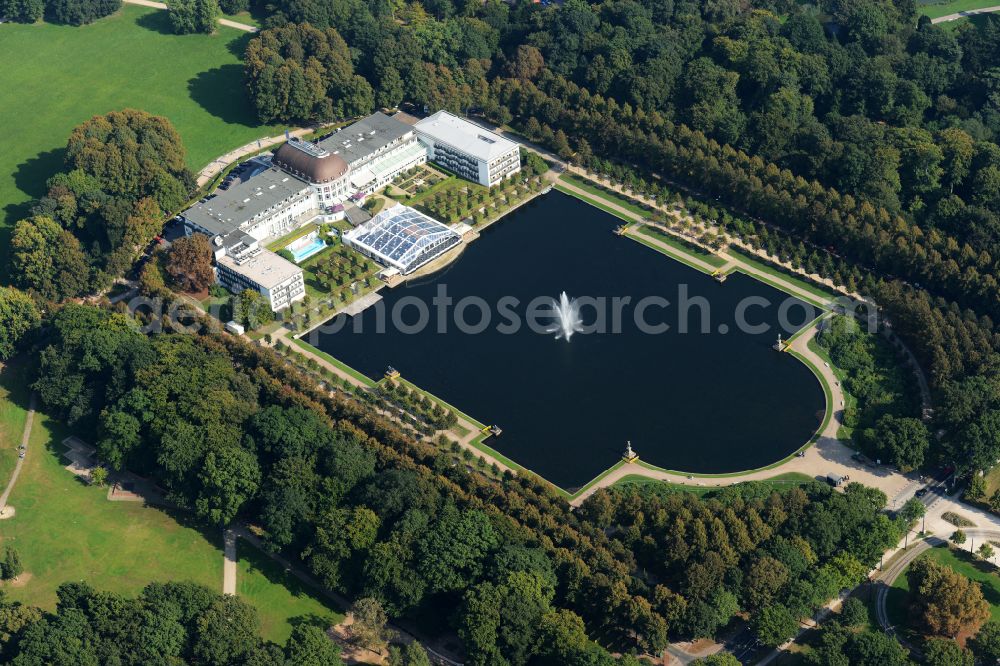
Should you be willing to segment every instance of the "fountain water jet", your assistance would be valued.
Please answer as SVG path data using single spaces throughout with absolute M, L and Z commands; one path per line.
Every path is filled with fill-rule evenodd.
M 557 302 L 554 298 L 552 304 L 553 317 L 557 320 L 555 324 L 546 329 L 548 333 L 556 333 L 556 339 L 564 338 L 568 343 L 574 333 L 583 331 L 583 322 L 579 315 L 579 309 L 575 299 L 571 300 L 564 290 Z

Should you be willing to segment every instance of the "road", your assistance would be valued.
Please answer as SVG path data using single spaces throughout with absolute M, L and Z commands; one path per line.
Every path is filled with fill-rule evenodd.
M 13 514 L 13 508 L 7 505 L 8 499 L 20 474 L 25 459 L 19 456 L 14 469 L 6 487 L 0 497 L 0 518 L 10 518 Z M 27 449 L 31 433 L 36 407 L 36 395 L 32 392 L 20 445 L 27 455 Z
M 978 9 L 972 9 L 947 15 L 932 19 L 930 23 L 937 24 L 952 21 L 980 14 L 991 13 L 1000 11 L 1000 6 L 992 6 Z

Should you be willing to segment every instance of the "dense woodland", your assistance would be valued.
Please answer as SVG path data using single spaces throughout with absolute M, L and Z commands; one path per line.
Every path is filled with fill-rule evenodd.
M 259 638 L 259 622 L 255 609 L 236 597 L 221 595 L 197 584 L 178 582 L 148 584 L 135 599 L 95 590 L 85 583 L 62 584 L 57 591 L 57 610 L 49 614 L 32 607 L 0 598 L 0 661 L 17 666 L 87 666 L 192 663 L 217 665 L 238 664 L 249 666 L 338 666 L 342 663 L 338 648 L 329 640 L 323 628 L 306 623 L 295 626 L 285 648 Z
M 601 491 L 576 515 L 541 482 L 508 475 L 499 483 L 454 464 L 452 452 L 414 441 L 349 396 L 323 394 L 272 352 L 223 335 L 140 334 L 126 315 L 69 304 L 51 319 L 34 385 L 46 408 L 78 429 L 97 431 L 99 457 L 115 469 L 127 468 L 155 479 L 176 503 L 215 525 L 244 519 L 262 527 L 268 546 L 302 561 L 326 586 L 350 595 L 376 598 L 393 617 L 411 617 L 426 624 L 438 616 L 466 642 L 470 664 L 610 664 L 610 658 L 588 635 L 617 650 L 661 651 L 670 638 L 711 637 L 739 612 L 748 612 L 760 638 L 769 644 L 781 643 L 798 620 L 842 589 L 859 583 L 884 550 L 899 539 L 906 518 L 889 519 L 882 493 L 852 485 L 844 495 L 818 484 L 777 494 L 748 483 L 706 502 L 686 493 L 663 497 Z

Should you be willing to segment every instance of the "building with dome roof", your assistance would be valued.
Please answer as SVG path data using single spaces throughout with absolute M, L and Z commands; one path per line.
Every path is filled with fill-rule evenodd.
M 345 201 L 358 201 L 388 184 L 401 173 L 427 162 L 430 157 L 474 182 L 492 185 L 516 172 L 520 165 L 517 145 L 453 115 L 442 112 L 413 125 L 378 112 L 313 141 L 292 137 L 269 157 L 254 158 L 259 169 L 236 184 L 220 190 L 181 213 L 186 233 L 206 233 L 213 241 L 217 281 L 236 293 L 251 287 L 267 297 L 273 310 L 281 310 L 305 295 L 303 275 L 298 265 L 266 249 L 265 244 L 313 221 L 334 221 L 343 218 Z M 460 235 L 412 209 L 395 206 L 346 239 L 352 246 L 406 275 L 460 242 Z

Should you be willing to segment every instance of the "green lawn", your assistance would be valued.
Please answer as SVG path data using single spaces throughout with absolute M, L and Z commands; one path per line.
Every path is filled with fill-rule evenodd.
M 656 239 L 660 242 L 667 244 L 678 249 L 687 254 L 691 255 L 716 268 L 720 268 L 725 265 L 726 260 L 692 243 L 689 243 L 655 227 L 649 226 L 640 226 L 635 229 L 635 232 Z
M 569 183 L 595 196 L 612 202 L 636 214 L 647 218 L 652 212 L 640 205 L 635 201 L 627 196 L 619 194 L 613 191 L 604 190 L 588 179 L 571 173 L 565 173 L 559 176 L 559 180 Z
M 951 14 L 976 9 L 980 9 L 1000 5 L 1000 0 L 951 0 L 953 1 L 931 4 L 918 4 L 917 9 L 919 14 L 927 16 L 932 19 Z
M 990 605 L 992 619 L 1000 621 L 1000 579 L 997 575 L 995 566 L 974 558 L 967 550 L 958 550 L 947 545 L 941 545 L 931 549 L 921 556 L 921 558 L 930 558 L 941 564 L 948 566 L 957 572 L 980 583 L 984 597 Z M 887 598 L 887 612 L 890 622 L 897 627 L 907 626 L 908 620 L 909 584 L 905 571 L 894 581 Z
M 761 271 L 787 281 L 816 296 L 817 300 L 812 301 L 819 305 L 824 305 L 836 297 L 833 292 L 805 280 L 801 277 L 773 264 L 767 263 L 759 258 L 731 247 L 729 252 L 735 257 Z M 753 275 L 754 279 L 769 282 L 759 276 Z M 799 295 L 794 295 L 801 300 L 808 300 Z
M 857 397 L 850 393 L 847 389 L 844 383 L 847 373 L 835 365 L 829 355 L 829 351 L 821 345 L 813 338 L 807 343 L 807 347 L 824 361 L 829 364 L 831 369 L 840 382 L 846 409 L 856 409 L 857 405 Z M 840 424 L 837 433 L 837 439 L 848 441 L 852 439 L 854 429 Z
M 555 183 L 554 189 L 563 193 L 581 200 L 602 210 L 613 216 L 619 218 L 628 224 L 636 221 L 632 218 L 628 217 L 622 213 L 611 208 L 598 198 L 580 194 L 567 188 L 559 183 Z
M 302 340 L 294 338 L 287 338 L 293 344 L 325 360 L 353 377 L 366 386 L 373 387 L 377 384 L 375 381 L 328 354 Z
M 245 95 L 241 58 L 250 34 L 224 27 L 215 35 L 173 35 L 170 31 L 166 12 L 127 4 L 118 14 L 81 27 L 45 24 L 26 25 L 13 23 L 0 25 L 0 116 L 6 120 L 4 144 L 0 154 L 0 267 L 0 279 L 6 269 L 10 227 L 27 212 L 27 202 L 45 192 L 45 181 L 62 167 L 64 147 L 71 129 L 91 116 L 131 106 L 168 117 L 179 131 L 188 153 L 188 165 L 196 171 L 219 155 L 259 137 L 279 134 L 282 128 L 259 126 Z
M 28 395 L 20 365 L 7 365 L 0 374 L 0 488 L 5 486 L 16 462 L 17 451 L 22 435 L 27 413 Z
M 9 501 L 17 512 L 13 518 L 0 522 L 0 540 L 17 548 L 29 578 L 25 585 L 6 588 L 9 597 L 51 610 L 55 607 L 57 586 L 63 582 L 85 580 L 98 588 L 133 595 L 151 581 L 192 580 L 221 592 L 222 568 L 221 531 L 205 532 L 189 523 L 188 514 L 177 513 L 177 519 L 158 509 L 145 507 L 139 502 L 111 502 L 106 499 L 107 489 L 86 486 L 62 466 L 67 462 L 61 458 L 62 442 L 69 432 L 39 413 L 36 417 L 24 467 Z
M 333 603 L 306 585 L 276 562 L 245 541 L 239 541 L 237 545 L 238 562 L 237 585 L 237 595 L 255 607 L 260 617 L 262 637 L 282 645 L 286 642 L 294 626 L 301 622 L 315 624 L 324 629 L 341 621 L 344 616 Z

